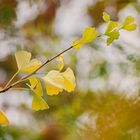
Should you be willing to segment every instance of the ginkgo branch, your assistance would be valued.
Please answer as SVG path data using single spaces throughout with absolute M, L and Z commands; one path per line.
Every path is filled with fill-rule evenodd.
M 70 47 L 61 52 L 50 59 L 49 59 L 46 61 L 39 67 L 34 71 L 31 73 L 23 77 L 19 80 L 15 82 L 14 83 L 9 85 L 10 82 L 11 84 L 11 82 L 15 76 L 17 74 L 15 74 L 7 84 L 9 86 L 5 86 L 5 88 L 4 89 L 0 91 L 0 93 L 3 93 L 7 91 L 20 83 L 26 80 L 34 74 L 43 67 L 47 64 L 61 55 L 73 48 L 75 46 L 70 46 Z

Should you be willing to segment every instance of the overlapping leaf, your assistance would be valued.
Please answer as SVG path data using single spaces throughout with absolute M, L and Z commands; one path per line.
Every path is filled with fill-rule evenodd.
M 110 20 L 110 16 L 105 12 L 104 11 L 103 16 L 104 21 L 108 22 L 108 24 L 106 30 L 104 34 L 107 36 L 108 36 L 106 43 L 107 41 L 107 45 L 110 45 L 114 40 L 119 38 L 120 34 L 119 33 L 118 23 L 114 21 L 112 21 Z
M 75 87 L 75 77 L 73 72 L 69 67 L 66 71 L 61 73 L 61 72 L 53 70 L 48 73 L 43 79 L 44 79 L 46 83 L 46 88 L 48 96 L 49 95 L 56 95 L 63 91 L 64 90 L 65 90 L 69 92 L 73 91 Z
M 60 92 L 62 92 L 65 87 L 64 86 L 64 80 L 62 76 L 59 71 L 53 70 L 49 72 L 43 79 L 44 79 L 46 83 L 46 88 L 48 96 L 49 95 L 56 95 Z

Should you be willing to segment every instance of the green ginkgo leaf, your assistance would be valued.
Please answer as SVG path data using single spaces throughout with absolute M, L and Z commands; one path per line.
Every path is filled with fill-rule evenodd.
M 127 30 L 128 31 L 132 31 L 136 30 L 137 26 L 136 24 L 131 24 L 133 25 L 128 25 L 123 27 L 123 29 Z
M 113 21 L 109 21 L 107 28 L 105 32 L 106 36 L 107 35 L 111 32 L 116 29 L 117 26 L 118 28 L 118 23 Z
M 85 29 L 82 36 L 82 43 L 85 44 L 92 42 L 96 37 L 97 37 L 98 33 L 95 29 L 96 28 L 89 27 L 91 28 L 85 28 Z
M 111 32 L 110 31 L 109 36 L 114 39 L 118 39 L 120 35 L 119 32 L 120 31 L 115 30 Z
M 127 16 L 123 24 L 123 26 L 129 25 L 133 23 L 134 21 L 134 17 L 130 16 Z
M 114 41 L 114 39 L 109 37 L 106 42 L 108 46 L 109 45 Z
M 123 24 L 122 25 L 122 29 L 124 29 L 128 31 L 132 31 L 136 30 L 137 25 L 133 23 L 134 21 L 134 17 L 130 16 L 126 17 L 126 18 Z
M 120 35 L 118 30 L 115 30 L 113 31 L 108 34 L 109 38 L 107 40 L 107 45 L 110 45 L 114 40 L 118 39 Z
M 96 28 L 90 27 L 87 28 L 86 27 L 83 33 L 82 38 L 79 40 L 77 40 L 73 41 L 72 46 L 75 48 L 79 49 L 80 48 L 85 44 L 89 43 L 93 41 L 97 38 L 98 34 L 98 32 L 94 29 Z

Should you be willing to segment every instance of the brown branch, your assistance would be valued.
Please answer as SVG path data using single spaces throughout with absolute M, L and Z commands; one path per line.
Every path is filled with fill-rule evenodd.
M 59 56 L 70 50 L 75 46 L 79 44 L 74 44 L 76 45 L 71 46 L 68 48 L 64 50 L 58 54 L 44 62 L 43 64 L 34 71 L 31 73 L 23 77 L 19 80 L 12 84 L 6 87 L 2 90 L 1 89 L 0 93 L 3 93 L 7 91 L 13 87 L 26 80 L 31 76 L 34 74 L 43 67 L 50 62 Z M 97 38 L 101 37 L 103 35 L 98 35 Z
M 61 52 L 50 59 L 49 59 L 46 61 L 39 67 L 34 71 L 31 73 L 23 77 L 19 80 L 12 84 L 8 86 L 2 90 L 1 89 L 0 93 L 3 93 L 7 91 L 13 87 L 17 85 L 27 79 L 34 74 L 43 67 L 50 62 L 61 55 L 73 48 L 75 46 L 70 46 L 70 47 Z

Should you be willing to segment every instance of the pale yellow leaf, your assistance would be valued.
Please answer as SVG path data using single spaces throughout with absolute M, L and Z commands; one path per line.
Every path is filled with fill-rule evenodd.
M 68 69 L 64 72 L 62 74 L 64 78 L 65 90 L 69 92 L 72 92 L 75 88 L 76 84 L 75 81 L 75 77 L 73 72 L 71 68 L 66 68 Z
M 30 62 L 31 57 L 31 53 L 30 53 L 26 51 L 19 51 L 15 53 L 16 63 L 17 61 L 17 66 L 19 70 Z
M 60 71 L 63 69 L 64 65 L 64 60 L 62 56 L 60 56 L 56 58 L 56 62 L 57 60 L 58 62 L 57 66 L 59 70 Z
M 37 111 L 42 110 L 48 109 L 49 107 L 45 100 L 40 96 L 36 94 L 34 94 L 34 97 L 32 103 L 32 109 Z
M 6 116 L 0 111 L 0 125 L 5 125 L 10 124 L 10 123 Z
M 29 81 L 31 86 L 30 86 L 33 91 L 34 89 L 34 91 L 37 95 L 42 96 L 43 94 L 41 82 L 35 77 L 31 77 L 30 79 L 29 77 Z

